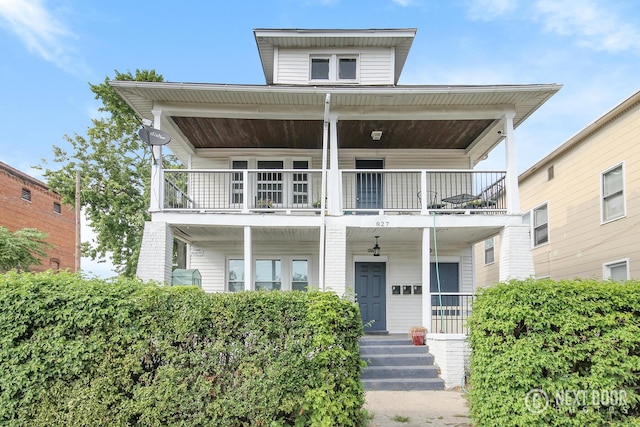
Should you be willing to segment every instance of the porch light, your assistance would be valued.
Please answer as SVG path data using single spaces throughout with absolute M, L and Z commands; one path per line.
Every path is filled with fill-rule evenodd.
M 378 130 L 373 130 L 371 133 L 371 137 L 373 141 L 378 141 L 381 139 L 383 132 L 384 131 Z
M 379 236 L 374 236 L 376 240 L 376 242 L 373 248 L 372 247 L 373 256 L 380 256 L 380 249 L 381 249 L 378 244 L 378 240 Z

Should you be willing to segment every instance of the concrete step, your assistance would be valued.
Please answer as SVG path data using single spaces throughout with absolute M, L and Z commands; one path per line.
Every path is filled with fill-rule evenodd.
M 367 364 L 367 366 L 424 366 L 433 365 L 434 359 L 431 354 L 426 353 L 421 355 L 405 354 L 377 354 L 360 356 Z
M 444 390 L 444 381 L 439 378 L 421 378 L 419 379 L 363 379 L 362 382 L 365 390 L 397 390 L 401 391 L 420 390 Z
M 360 353 L 363 357 L 368 355 L 379 354 L 428 354 L 428 346 L 418 346 L 403 344 L 399 345 L 372 345 L 360 346 Z
M 414 379 L 438 378 L 439 373 L 437 367 L 432 365 L 426 366 L 370 366 L 364 369 L 361 375 L 361 379 L 405 379 L 403 378 Z
M 378 337 L 370 337 L 368 336 L 360 339 L 360 347 L 376 346 L 385 345 L 385 346 L 404 345 L 413 345 L 410 339 L 399 337 L 384 338 Z

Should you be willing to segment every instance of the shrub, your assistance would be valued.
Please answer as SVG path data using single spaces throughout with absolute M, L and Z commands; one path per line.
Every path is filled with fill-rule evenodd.
M 542 426 L 631 425 L 640 425 L 640 282 L 619 283 L 584 280 L 554 282 L 550 280 L 526 280 L 497 285 L 481 292 L 474 303 L 473 313 L 469 321 L 471 349 L 471 414 L 477 425 Z
M 328 293 L 278 292 L 244 292 L 236 294 L 207 294 L 195 287 L 167 287 L 124 280 L 108 283 L 95 279 L 87 281 L 70 274 L 9 274 L 0 277 L 0 424 L 14 426 L 110 425 L 117 426 L 245 426 L 362 425 L 364 396 L 359 378 L 361 367 L 358 351 L 358 342 L 362 329 L 357 306 Z

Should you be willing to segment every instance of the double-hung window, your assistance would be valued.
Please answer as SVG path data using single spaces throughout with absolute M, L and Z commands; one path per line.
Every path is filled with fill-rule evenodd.
M 484 241 L 484 263 L 485 265 L 489 264 L 494 263 L 495 252 L 494 251 L 494 239 L 493 237 Z
M 328 54 L 326 55 L 312 55 L 310 58 L 310 80 L 318 82 L 343 82 L 348 83 L 353 82 L 357 82 L 358 78 L 358 59 L 357 55 Z
M 629 279 L 628 264 L 628 260 L 622 260 L 618 261 L 612 262 L 603 265 L 603 278 L 618 282 L 623 282 Z
M 255 278 L 256 276 L 255 287 L 256 290 L 280 290 L 282 287 L 282 263 L 280 259 L 257 259 L 255 266 Z
M 308 289 L 309 283 L 309 263 L 307 259 L 293 259 L 291 266 L 291 286 L 292 290 L 305 291 Z
M 624 181 L 624 173 L 623 164 L 621 164 L 601 174 L 602 212 L 602 222 L 608 222 L 624 216 L 625 212 Z
M 229 259 L 228 278 L 228 290 L 231 292 L 238 292 L 244 290 L 244 259 Z
M 548 242 L 548 207 L 546 203 L 533 209 L 533 243 L 534 247 L 539 246 Z

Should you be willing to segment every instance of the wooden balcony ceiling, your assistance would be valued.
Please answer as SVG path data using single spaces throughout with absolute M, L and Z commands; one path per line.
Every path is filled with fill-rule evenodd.
M 322 149 L 323 125 L 321 120 L 287 120 L 185 117 L 173 116 L 172 120 L 195 149 L 212 148 L 266 148 Z M 338 122 L 338 139 L 340 148 L 365 149 L 466 149 L 483 134 L 486 129 L 493 124 L 494 120 L 343 120 Z M 379 141 L 373 141 L 370 134 L 374 130 L 380 130 L 384 133 Z

